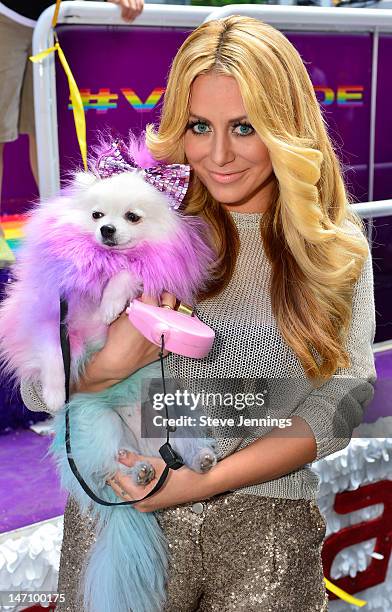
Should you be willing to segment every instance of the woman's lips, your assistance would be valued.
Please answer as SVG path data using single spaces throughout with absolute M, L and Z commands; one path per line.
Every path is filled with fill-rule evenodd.
M 241 171 L 241 172 L 232 173 L 228 174 L 224 174 L 212 172 L 210 172 L 211 177 L 217 182 L 222 183 L 231 183 L 237 180 L 243 175 L 245 171 Z

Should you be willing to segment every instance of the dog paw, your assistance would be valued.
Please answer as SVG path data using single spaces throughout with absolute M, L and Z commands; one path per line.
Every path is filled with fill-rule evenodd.
M 155 476 L 155 470 L 151 464 L 143 461 L 138 461 L 132 466 L 131 473 L 135 484 L 140 485 L 145 485 L 151 482 Z
M 65 397 L 65 391 L 61 389 L 55 388 L 49 388 L 45 386 L 42 393 L 44 402 L 48 408 L 51 412 L 55 412 L 59 410 L 64 406 L 66 398 Z
M 115 320 L 117 319 L 124 309 L 126 305 L 123 299 L 114 300 L 112 299 L 109 301 L 103 300 L 100 306 L 99 310 L 101 319 L 104 324 L 109 325 Z
M 195 471 L 203 473 L 208 472 L 217 462 L 217 458 L 214 452 L 210 448 L 206 447 L 201 449 L 194 458 L 192 467 Z

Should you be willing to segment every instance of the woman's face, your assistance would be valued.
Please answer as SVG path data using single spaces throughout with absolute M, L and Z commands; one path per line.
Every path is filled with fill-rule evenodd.
M 273 171 L 268 149 L 248 121 L 239 88 L 234 77 L 210 73 L 197 76 L 191 87 L 190 114 L 184 140 L 185 154 L 189 164 L 214 198 L 228 209 L 244 212 L 262 212 L 269 207 L 271 194 L 275 181 L 272 181 L 261 190 L 262 185 Z

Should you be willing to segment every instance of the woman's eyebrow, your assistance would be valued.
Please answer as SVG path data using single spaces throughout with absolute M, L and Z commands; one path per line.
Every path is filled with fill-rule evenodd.
M 201 120 L 201 121 L 205 121 L 207 123 L 212 123 L 208 119 L 191 111 L 190 112 L 190 116 L 194 117 Z M 234 118 L 228 121 L 228 124 L 231 124 L 248 118 L 247 115 L 245 115 L 240 117 Z

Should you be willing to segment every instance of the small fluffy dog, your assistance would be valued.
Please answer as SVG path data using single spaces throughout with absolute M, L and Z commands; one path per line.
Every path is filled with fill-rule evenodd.
M 201 218 L 179 214 L 178 209 L 188 187 L 190 167 L 178 164 L 164 166 L 151 159 L 142 143 L 131 137 L 129 145 L 116 141 L 101 145 L 91 171 L 77 173 L 71 185 L 56 199 L 39 204 L 30 213 L 25 229 L 25 239 L 13 269 L 14 281 L 7 286 L 6 297 L 0 305 L 0 355 L 5 373 L 12 376 L 17 387 L 22 379 L 40 380 L 44 401 L 55 415 L 54 426 L 56 434 L 50 450 L 57 463 L 63 485 L 78 502 L 82 512 L 89 508 L 97 520 L 97 541 L 92 548 L 80 584 L 84 608 L 93 612 L 159 612 L 165 598 L 167 552 L 165 540 L 153 513 L 140 513 L 130 506 L 108 507 L 92 503 L 70 470 L 65 449 L 65 377 L 59 337 L 59 300 L 62 295 L 68 302 L 67 325 L 71 351 L 71 384 L 78 380 L 92 354 L 104 346 L 109 324 L 122 313 L 130 301 L 144 292 L 157 297 L 165 290 L 192 304 L 199 290 L 204 287 L 214 266 L 214 252 L 207 242 L 207 228 Z M 127 470 L 115 460 L 120 447 L 142 454 L 159 456 L 158 449 L 165 440 L 140 438 L 141 385 L 143 380 L 160 377 L 159 362 L 154 362 L 117 384 L 101 392 L 75 394 L 67 405 L 71 428 L 72 454 L 81 475 L 99 497 L 110 502 L 120 501 L 105 481 L 119 469 Z M 209 469 L 217 462 L 212 438 L 173 438 L 173 445 L 188 467 L 201 472 Z M 151 464 L 138 462 L 130 472 L 136 483 L 145 484 L 155 476 Z

